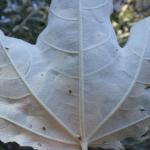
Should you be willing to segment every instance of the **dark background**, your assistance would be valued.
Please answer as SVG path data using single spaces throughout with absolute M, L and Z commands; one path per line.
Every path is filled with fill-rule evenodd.
M 48 8 L 51 0 L 0 0 L 0 29 L 6 33 L 7 35 L 23 39 L 32 43 L 35 43 L 37 36 L 46 25 L 47 19 Z M 150 0 L 114 0 L 114 6 L 115 10 L 111 17 L 112 18 L 112 22 L 117 34 L 120 43 L 121 43 L 122 46 L 126 41 L 129 35 L 129 31 L 131 26 L 133 25 L 133 23 L 145 17 L 150 15 Z

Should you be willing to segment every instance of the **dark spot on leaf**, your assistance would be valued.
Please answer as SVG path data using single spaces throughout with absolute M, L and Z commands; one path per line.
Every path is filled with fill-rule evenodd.
M 147 90 L 150 89 L 150 85 L 148 85 L 144 88 Z
M 81 142 L 82 139 L 80 135 L 78 138 Z
M 40 146 L 42 146 L 42 144 L 40 143 L 37 144 Z
M 43 126 L 42 129 L 44 131 L 46 131 L 46 127 Z
M 69 94 L 72 94 L 72 90 L 69 90 Z
M 144 112 L 146 110 L 143 108 L 139 110 L 142 112 Z
M 10 49 L 6 47 L 5 49 L 8 51 Z

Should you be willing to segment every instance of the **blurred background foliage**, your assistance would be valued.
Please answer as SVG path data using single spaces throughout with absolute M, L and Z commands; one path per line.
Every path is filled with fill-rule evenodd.
M 28 41 L 34 44 L 37 37 L 37 36 L 46 25 L 47 19 L 48 9 L 50 1 L 51 0 L 0 0 L 0 28 L 6 35 L 15 37 Z
M 0 29 L 6 33 L 4 34 L 11 36 L 23 39 L 32 43 L 35 43 L 36 39 L 38 35 L 41 31 L 46 26 L 48 10 L 49 6 L 51 0 L 0 0 Z M 121 45 L 124 45 L 129 35 L 129 32 L 130 28 L 133 24 L 135 22 L 145 17 L 150 15 L 150 0 L 114 0 L 114 12 L 111 17 L 113 25 L 116 31 L 118 39 Z
M 112 23 L 116 31 L 118 39 L 121 45 L 124 45 L 126 42 L 129 35 L 130 28 L 132 27 L 134 23 L 148 16 L 150 16 L 150 0 L 114 0 L 114 13 L 112 15 Z
M 47 17 L 49 5 L 51 0 L 0 0 L 0 28 L 6 35 L 22 39 L 29 42 L 34 43 L 36 42 L 36 38 L 46 25 L 47 23 Z M 132 25 L 139 20 L 140 20 L 147 16 L 150 16 L 150 0 L 114 0 L 114 12 L 111 17 L 112 23 L 115 29 L 120 45 L 123 46 L 126 42 L 130 34 L 129 32 Z M 122 142 L 126 149 L 127 150 L 150 150 L 150 134 L 149 132 L 140 138 L 128 138 L 123 141 Z

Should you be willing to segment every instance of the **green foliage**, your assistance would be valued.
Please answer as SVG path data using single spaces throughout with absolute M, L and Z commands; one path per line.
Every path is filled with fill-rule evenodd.
M 124 45 L 126 42 L 129 35 L 129 34 L 130 26 L 131 28 L 133 21 L 134 23 L 134 19 L 133 15 L 130 15 L 131 12 L 127 11 L 127 14 L 125 10 L 128 9 L 124 7 L 126 7 L 126 4 L 123 8 L 123 11 L 115 12 L 114 13 L 112 16 L 112 21 L 113 25 L 115 28 L 116 33 L 119 41 L 121 45 Z
M 133 25 L 136 22 L 144 18 L 145 17 L 150 16 L 150 8 L 149 10 L 150 5 L 150 1 L 148 0 L 121 0 L 125 2 L 119 7 L 120 8 L 115 10 L 112 16 L 112 23 L 114 27 L 115 28 L 119 43 L 120 43 L 122 47 L 126 42 L 130 33 L 130 29 Z M 119 2 L 120 0 L 115 0 Z
M 0 141 L 0 150 L 35 150 L 33 148 L 29 147 L 20 146 L 20 145 L 14 142 L 12 142 L 4 143 Z
M 148 137 L 146 138 L 142 139 L 144 138 L 136 139 L 138 138 L 127 138 L 127 139 L 123 141 L 123 144 L 125 148 L 125 150 L 150 150 L 150 138 Z
M 18 38 L 28 41 L 35 44 L 36 38 L 46 25 L 47 20 L 48 8 L 51 0 L 0 0 L 0 29 L 4 31 L 6 35 L 12 36 Z M 122 0 L 123 2 L 119 8 L 120 9 L 115 9 L 115 10 L 111 18 L 112 18 L 112 22 L 117 34 L 120 44 L 123 45 L 125 44 L 129 35 L 129 31 L 134 22 L 146 16 L 150 15 L 149 7 L 147 6 L 150 6 L 150 1 L 148 0 Z M 113 0 L 117 2 L 116 3 L 120 1 L 121 0 Z M 142 7 L 138 7 L 139 4 Z M 144 2 L 146 1 L 147 3 Z M 138 3 L 141 2 L 140 4 Z
M 123 146 L 124 144 L 125 150 L 150 150 L 150 128 L 145 134 L 140 137 L 137 138 L 133 137 L 135 138 L 131 137 L 127 138 L 126 139 L 122 141 Z
M 1 13 L 0 20 L 0 29 L 5 32 L 6 35 L 11 36 L 18 38 L 20 38 L 24 40 L 29 41 L 32 43 L 35 43 L 36 38 L 41 30 L 45 27 L 47 19 L 48 8 L 49 6 L 50 0 L 41 1 L 37 0 L 30 1 L 28 0 L 8 0 L 8 2 L 5 1 L 7 0 L 0 0 L 0 15 Z

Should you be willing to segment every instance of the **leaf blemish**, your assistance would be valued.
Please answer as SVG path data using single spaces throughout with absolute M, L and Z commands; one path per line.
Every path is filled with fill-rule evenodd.
M 7 47 L 4 48 L 8 51 L 10 49 Z
M 144 112 L 146 110 L 143 108 L 139 110 L 142 112 Z
M 69 94 L 72 94 L 72 90 L 69 89 Z
M 43 77 L 44 75 L 42 72 L 41 76 Z
M 80 135 L 78 138 L 81 142 L 82 139 Z
M 40 146 L 42 146 L 42 144 L 40 143 L 37 144 Z
M 147 90 L 150 89 L 150 85 L 148 85 L 144 88 Z
M 42 128 L 43 131 L 46 131 L 46 127 L 44 125 Z

